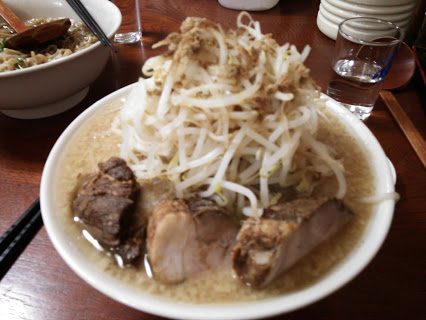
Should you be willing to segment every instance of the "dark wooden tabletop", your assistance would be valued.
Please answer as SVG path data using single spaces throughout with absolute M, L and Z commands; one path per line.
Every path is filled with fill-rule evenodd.
M 377 138 L 396 169 L 397 175 L 396 189 L 401 198 L 396 206 L 394 218 L 389 234 L 381 250 L 365 270 L 347 285 L 323 300 L 305 308 L 276 319 L 424 319 L 426 314 L 426 171 L 380 98 L 371 116 L 365 123 Z M 61 133 L 73 119 L 93 103 L 111 92 L 136 81 L 141 74 L 141 67 L 145 60 L 162 51 L 151 49 L 152 44 L 164 38 L 169 32 L 177 31 L 182 21 L 188 16 L 201 16 L 219 22 L 226 28 L 234 28 L 238 12 L 224 8 L 215 0 L 139 0 L 138 13 L 133 0 L 114 0 L 123 13 L 123 24 L 120 31 L 134 31 L 137 27 L 139 13 L 143 34 L 142 42 L 130 45 L 117 45 L 118 53 L 112 54 L 103 74 L 93 83 L 87 97 L 76 107 L 60 115 L 38 120 L 19 120 L 0 115 L 0 230 L 1 234 L 23 213 L 38 196 L 42 170 L 50 150 Z M 0 283 L 0 319 L 122 319 L 161 319 L 133 309 L 110 299 L 92 288 L 76 275 L 62 260 L 51 243 L 43 226 Z M 311 74 L 324 91 L 331 76 L 331 60 L 334 42 L 320 32 L 315 23 L 320 0 L 281 0 L 277 6 L 267 11 L 252 13 L 254 19 L 260 21 L 263 33 L 271 33 L 280 44 L 287 42 L 294 43 L 300 51 L 307 43 L 313 48 L 306 64 L 311 70 Z M 394 94 L 424 138 L 426 134 L 423 94 L 425 87 L 414 79 L 408 86 Z

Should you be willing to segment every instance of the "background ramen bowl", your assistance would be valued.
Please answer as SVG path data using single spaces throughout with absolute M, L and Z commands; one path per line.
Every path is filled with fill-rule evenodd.
M 58 203 L 54 200 L 58 198 L 58 168 L 66 149 L 75 135 L 97 111 L 126 97 L 131 90 L 131 85 L 110 94 L 87 109 L 75 119 L 59 138 L 48 157 L 42 176 L 40 193 L 42 217 L 49 236 L 54 246 L 66 263 L 83 279 L 99 291 L 115 300 L 139 310 L 150 313 L 171 318 L 192 319 L 246 319 L 261 318 L 288 312 L 310 304 L 332 293 L 344 285 L 357 275 L 371 260 L 378 251 L 386 236 L 391 223 L 395 202 L 391 200 L 383 201 L 376 205 L 370 221 L 356 247 L 346 257 L 341 263 L 312 285 L 291 293 L 272 298 L 244 303 L 216 304 L 202 304 L 178 303 L 142 292 L 136 288 L 125 284 L 107 273 L 101 271 L 87 258 L 63 225 L 63 221 L 58 215 Z M 394 192 L 395 174 L 381 146 L 367 127 L 345 108 L 331 99 L 326 103 L 329 110 L 338 117 L 353 135 L 360 145 L 365 150 L 374 172 L 374 183 L 378 193 Z
M 106 64 L 111 50 L 98 42 L 89 47 L 71 55 L 48 63 L 20 70 L 9 71 L 0 73 L 0 112 L 15 118 L 30 119 L 48 117 L 65 111 L 76 105 L 86 96 L 90 84 L 100 75 Z M 18 16 L 22 21 L 35 17 L 67 17 L 77 20 L 81 20 L 65 0 L 3 0 Z M 81 0 L 108 37 L 111 39 L 120 26 L 122 17 L 118 8 L 110 2 L 105 0 Z

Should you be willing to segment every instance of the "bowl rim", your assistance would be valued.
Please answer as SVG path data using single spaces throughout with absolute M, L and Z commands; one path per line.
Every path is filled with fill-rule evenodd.
M 229 319 L 256 319 L 290 312 L 308 305 L 326 297 L 348 283 L 364 269 L 376 254 L 384 242 L 391 225 L 395 201 L 391 199 L 380 202 L 369 222 L 363 238 L 354 250 L 330 272 L 311 286 L 285 295 L 266 299 L 254 302 L 245 302 L 225 304 L 202 304 L 198 305 L 168 301 L 163 298 L 144 293 L 119 282 L 118 279 L 101 272 L 83 259 L 79 260 L 76 249 L 72 249 L 67 237 L 58 230 L 53 212 L 54 198 L 50 196 L 52 183 L 55 179 L 55 164 L 60 158 L 63 148 L 67 143 L 70 137 L 97 111 L 105 106 L 126 96 L 135 83 L 120 89 L 99 100 L 77 117 L 65 130 L 58 139 L 51 151 L 46 162 L 41 178 L 40 197 L 42 216 L 48 235 L 56 250 L 69 267 L 80 277 L 97 290 L 111 298 L 135 309 L 160 316 L 173 318 L 206 320 Z M 376 180 L 380 177 L 379 192 L 394 192 L 394 179 L 391 167 L 383 164 L 389 161 L 379 143 L 369 129 L 349 111 L 336 101 L 328 97 L 327 107 L 331 108 L 342 120 L 351 132 L 369 138 L 365 140 L 359 139 L 362 144 L 370 151 L 374 150 L 372 165 L 376 172 Z
M 64 64 L 79 58 L 79 57 L 97 49 L 101 46 L 104 46 L 98 41 L 91 45 L 68 56 L 62 58 L 38 65 L 25 68 L 17 70 L 13 70 L 0 72 L 0 79 L 5 78 L 16 76 L 24 75 L 27 73 L 31 73 L 36 72 L 40 70 L 58 67 L 62 64 Z M 122 15 L 120 10 L 115 4 L 110 1 L 104 1 L 103 5 L 108 6 L 111 10 L 111 16 L 116 18 L 113 25 L 111 30 L 106 34 L 109 39 L 112 39 L 114 35 L 120 27 L 122 20 Z M 76 21 L 81 21 L 80 18 Z
M 392 22 L 385 20 L 372 17 L 354 17 L 341 21 L 338 25 L 338 34 L 350 41 L 354 43 L 376 47 L 387 46 L 394 46 L 398 45 L 403 41 L 405 34 L 404 29 Z M 358 36 L 355 36 L 355 32 L 362 35 L 368 34 L 369 29 L 365 29 L 361 27 L 356 27 L 351 34 L 347 31 L 352 28 L 352 25 L 362 21 L 369 22 L 379 24 L 399 32 L 400 33 L 398 39 L 395 35 L 394 39 L 387 42 L 379 42 L 372 40 L 365 40 Z

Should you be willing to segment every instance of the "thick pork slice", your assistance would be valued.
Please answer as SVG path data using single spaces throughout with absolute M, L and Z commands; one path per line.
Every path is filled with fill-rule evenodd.
M 238 225 L 227 215 L 225 211 L 212 201 L 195 197 L 185 201 L 181 199 L 162 201 L 155 206 L 149 219 L 147 233 L 147 247 L 149 263 L 155 279 L 165 283 L 178 283 L 203 271 L 232 265 L 230 256 L 238 230 Z
M 279 206 L 271 206 L 265 210 L 262 218 L 250 218 L 245 221 L 237 237 L 237 243 L 232 254 L 233 268 L 242 281 L 248 285 L 255 287 L 265 286 L 311 251 L 315 247 L 333 234 L 348 221 L 352 214 L 340 201 L 324 197 L 316 199 L 298 199 Z
M 80 221 L 91 235 L 94 238 L 102 245 L 117 252 L 122 257 L 123 263 L 128 263 L 139 257 L 143 240 L 144 228 L 136 228 L 132 224 L 132 215 L 134 211 L 139 191 L 139 187 L 131 170 L 123 159 L 117 157 L 113 157 L 108 160 L 98 164 L 99 171 L 86 179 L 79 188 L 72 205 L 74 214 Z

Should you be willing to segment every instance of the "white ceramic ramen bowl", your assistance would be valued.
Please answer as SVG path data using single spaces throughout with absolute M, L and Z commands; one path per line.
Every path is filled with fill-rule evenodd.
M 106 64 L 110 54 L 110 49 L 98 42 L 86 48 L 67 57 L 40 65 L 18 70 L 9 71 L 0 73 L 0 112 L 12 117 L 24 119 L 30 119 L 48 117 L 65 111 L 79 103 L 87 94 L 91 83 L 100 75 Z M 17 15 L 21 20 L 25 20 L 36 17 L 67 17 L 77 20 L 81 20 L 65 0 L 3 0 Z M 108 37 L 111 39 L 120 26 L 122 17 L 118 8 L 112 3 L 106 0 L 82 0 L 82 2 L 98 23 Z
M 121 282 L 107 273 L 102 273 L 82 252 L 70 234 L 67 234 L 66 229 L 57 214 L 58 177 L 55 173 L 64 151 L 72 137 L 77 133 L 93 114 L 106 106 L 127 96 L 131 88 L 131 84 L 105 97 L 79 115 L 62 134 L 52 149 L 45 165 L 42 177 L 40 194 L 42 215 L 45 227 L 54 246 L 66 263 L 83 279 L 99 291 L 117 301 L 139 310 L 164 317 L 184 319 L 246 319 L 262 318 L 292 311 L 324 298 L 343 286 L 356 276 L 373 258 L 381 246 L 388 232 L 392 220 L 394 207 L 394 200 L 385 200 L 376 205 L 369 223 L 358 244 L 341 263 L 315 284 L 295 292 L 273 298 L 253 302 L 225 304 L 199 304 L 177 303 L 145 293 Z M 345 125 L 368 154 L 369 161 L 374 171 L 374 183 L 378 193 L 394 192 L 395 180 L 394 173 L 384 152 L 377 140 L 367 127 L 345 108 L 330 98 L 326 105 Z

